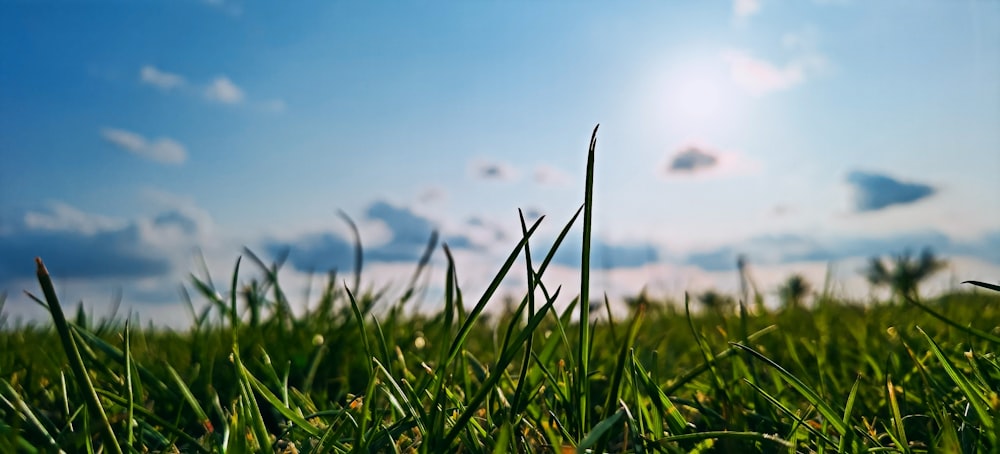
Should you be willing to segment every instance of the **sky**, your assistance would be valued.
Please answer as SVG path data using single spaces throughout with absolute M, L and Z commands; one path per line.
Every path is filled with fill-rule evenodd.
M 222 286 L 246 247 L 268 262 L 288 254 L 280 275 L 299 310 L 316 302 L 304 298 L 331 268 L 350 281 L 354 241 L 340 211 L 357 223 L 365 252 L 364 285 L 404 287 L 433 231 L 453 250 L 465 294 L 480 293 L 520 238 L 519 208 L 530 221 L 545 216 L 530 244 L 540 257 L 583 201 L 587 145 L 597 124 L 592 295 L 606 292 L 615 301 L 644 289 L 652 296 L 678 300 L 685 291 L 737 290 L 736 258 L 744 254 L 759 290 L 773 300 L 778 285 L 795 272 L 857 300 L 875 295 L 860 273 L 869 258 L 930 248 L 950 264 L 923 287 L 929 294 L 955 288 L 962 280 L 998 281 L 1000 268 L 1000 3 L 991 1 L 858 1 L 568 2 L 273 2 L 228 0 L 32 2 L 0 1 L 0 290 L 8 293 L 4 314 L 10 319 L 33 321 L 43 313 L 22 291 L 38 292 L 33 257 L 43 257 L 66 304 L 79 302 L 99 317 L 121 296 L 123 311 L 157 323 L 182 324 L 191 319 L 178 292 L 203 266 Z M 578 224 L 544 281 L 579 294 L 580 232 Z M 440 245 L 432 257 L 424 306 L 437 308 L 445 261 Z M 513 294 L 524 290 L 524 271 L 515 271 L 503 287 Z M 242 282 L 259 276 L 259 270 L 244 262 Z

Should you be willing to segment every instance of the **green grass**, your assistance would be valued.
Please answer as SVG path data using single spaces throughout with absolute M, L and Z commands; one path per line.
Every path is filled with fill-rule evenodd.
M 533 251 L 528 240 L 543 220 L 528 225 L 521 216 L 522 235 L 484 292 L 465 299 L 449 249 L 441 312 L 426 315 L 408 306 L 437 242 L 433 237 L 405 292 L 393 301 L 383 291 L 362 290 L 360 277 L 348 286 L 334 275 L 306 313 L 295 315 L 277 277 L 281 262 L 270 264 L 246 250 L 255 270 L 247 271 L 238 260 L 227 286 L 219 289 L 207 273 L 191 277 L 192 326 L 184 330 L 141 328 L 117 319 L 90 320 L 82 309 L 68 320 L 40 260 L 38 268 L 43 297 L 36 299 L 52 313 L 53 323 L 9 325 L 0 317 L 0 452 L 472 452 L 994 452 L 1000 449 L 1000 359 L 1000 293 L 970 290 L 903 304 L 859 304 L 821 294 L 811 307 L 764 311 L 693 310 L 691 302 L 653 301 L 641 295 L 631 300 L 628 316 L 589 312 L 608 301 L 590 301 L 588 266 L 596 128 L 589 152 L 585 201 L 549 248 Z M 547 287 L 544 274 L 554 254 L 582 213 L 583 247 L 580 291 Z M 506 306 L 498 293 L 502 279 L 514 272 L 524 272 L 529 285 Z

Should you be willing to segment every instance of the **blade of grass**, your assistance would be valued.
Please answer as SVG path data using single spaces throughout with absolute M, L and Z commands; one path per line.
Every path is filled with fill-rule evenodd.
M 441 367 L 448 367 L 455 359 L 466 340 L 475 322 L 479 317 L 488 302 L 497 290 L 516 260 L 521 250 L 525 245 L 530 237 L 539 225 L 542 219 L 537 219 L 529 230 L 527 235 L 522 238 L 512 251 L 483 294 L 479 301 L 469 314 L 451 344 L 447 358 Z
M 857 394 L 861 378 L 860 373 L 850 391 L 843 415 L 842 422 L 844 425 L 849 427 L 854 407 L 856 403 Z M 838 447 L 838 452 L 847 452 L 849 445 L 854 438 L 854 431 L 849 431 L 847 432 L 841 433 L 841 438 Z
M 1000 338 L 990 333 L 966 326 L 960 324 L 956 322 L 914 299 L 904 295 L 904 300 L 910 304 L 918 307 L 932 316 L 953 327 L 961 331 L 971 335 L 991 342 L 995 344 L 1000 344 Z
M 617 359 L 612 374 L 612 378 L 610 388 L 604 406 L 603 420 L 609 418 L 611 409 L 620 399 L 622 390 L 622 383 L 625 376 L 625 371 L 635 343 L 646 309 L 644 305 L 640 305 L 636 309 L 627 331 L 627 337 L 621 344 Z
M 40 257 L 36 259 L 37 271 L 36 273 L 55 326 L 77 383 L 86 401 L 91 414 L 99 423 L 103 440 L 106 447 L 112 453 L 121 454 L 122 451 L 116 436 L 93 385 L 77 346 L 74 341 L 57 296 L 50 276 Z
M 742 381 L 763 397 L 781 412 L 796 420 L 796 427 L 803 427 L 824 442 L 831 446 L 836 446 L 835 442 L 824 434 L 809 424 L 801 424 L 803 418 L 798 415 L 781 402 L 780 400 L 764 390 L 745 377 L 743 377 Z
M 595 425 L 593 429 L 581 440 L 576 450 L 577 454 L 583 454 L 587 452 L 587 449 L 593 447 L 619 423 L 625 418 L 626 414 L 624 409 L 618 409 L 614 414 L 604 419 Z
M 443 449 L 447 449 L 458 436 L 460 432 L 464 430 L 466 425 L 478 409 L 480 405 L 492 391 L 494 386 L 504 374 L 503 372 L 513 359 L 516 353 L 517 348 L 512 348 L 502 352 L 489 376 L 485 380 L 477 393 L 467 402 L 466 407 L 440 445 Z M 511 345 L 522 345 L 529 333 L 533 331 L 545 317 L 547 311 L 555 301 L 559 293 L 558 289 L 553 295 L 528 322 L 516 339 Z
M 355 274 L 354 287 L 353 286 L 355 292 L 360 292 L 360 286 L 363 262 L 363 251 L 360 234 L 356 224 L 353 221 L 344 211 L 338 210 L 337 214 L 349 227 L 352 233 L 354 241 L 354 270 Z
M 272 392 L 258 379 L 251 374 L 244 366 L 243 374 L 248 379 L 252 389 L 260 395 L 276 410 L 296 426 L 313 436 L 317 437 L 321 436 L 322 432 L 319 428 L 310 423 L 297 412 L 285 405 L 285 403 Z
M 705 431 L 688 434 L 675 435 L 664 437 L 655 441 L 662 446 L 669 446 L 668 443 L 680 441 L 690 441 L 722 439 L 747 440 L 773 443 L 781 447 L 791 449 L 795 449 L 796 445 L 789 441 L 780 438 L 776 436 L 757 432 L 716 431 Z
M 134 446 L 134 427 L 137 425 L 134 418 L 135 396 L 133 384 L 132 371 L 133 367 L 131 349 L 130 320 L 126 319 L 124 330 L 125 369 L 126 405 L 126 421 L 127 445 L 131 447 Z
M 983 282 L 977 281 L 973 281 L 965 281 L 961 283 L 966 283 L 996 291 L 1000 292 L 1000 286 Z
M 578 434 L 586 433 L 588 428 L 588 415 L 590 411 L 588 399 L 590 392 L 589 380 L 590 374 L 590 328 L 589 323 L 590 297 L 589 293 L 590 277 L 590 262 L 593 209 L 594 163 L 598 125 L 593 130 L 588 151 L 586 171 L 585 193 L 583 211 L 583 231 L 581 261 L 579 333 L 576 367 L 577 373 L 574 378 L 574 393 L 575 407 L 578 414 L 576 430 Z
M 410 299 L 413 295 L 417 286 L 417 282 L 420 276 L 430 262 L 433 253 L 436 248 L 439 238 L 439 233 L 435 230 L 433 230 L 424 251 L 419 260 L 416 268 L 403 295 L 400 298 L 401 303 L 404 303 Z
M 738 343 L 731 343 L 729 344 L 749 353 L 775 370 L 779 372 L 781 377 L 787 382 L 812 404 L 836 429 L 841 435 L 850 429 L 845 425 L 841 419 L 842 416 L 833 410 L 832 407 L 811 388 L 794 375 L 789 372 L 769 358 L 749 347 Z
M 987 405 L 988 400 L 982 395 L 976 392 L 973 386 L 964 375 L 955 368 L 950 361 L 937 344 L 919 325 L 916 329 L 924 336 L 928 343 L 934 356 L 938 359 L 947 374 L 961 391 L 974 410 L 981 423 L 985 428 L 987 433 L 994 437 L 995 415 L 990 415 L 991 411 Z
M 529 379 L 528 369 L 533 352 L 532 348 L 533 338 L 533 333 L 529 332 L 525 344 L 525 349 L 517 384 L 513 397 L 513 407 L 508 420 L 510 424 L 514 424 L 516 420 L 522 417 L 522 412 L 528 398 L 525 392 L 525 386 Z M 535 313 L 535 301 L 534 297 L 535 289 L 535 279 L 533 271 L 530 250 L 530 242 L 526 242 L 524 248 L 526 271 L 526 277 L 528 285 L 527 296 L 528 319 L 534 318 Z M 518 212 L 523 236 L 527 236 L 527 228 L 523 212 L 519 208 Z M 516 320 L 511 321 L 512 327 Z
M 27 422 L 31 428 L 35 430 L 46 442 L 50 451 L 59 451 L 59 444 L 52 435 L 50 431 L 21 396 L 13 387 L 9 382 L 4 379 L 0 379 L 0 401 L 9 408 L 11 412 Z M 10 416 L 6 416 L 4 422 L 10 424 L 11 421 Z M 14 401 L 8 400 L 8 397 Z
M 679 434 L 687 432 L 688 424 L 684 417 L 665 393 L 659 388 L 657 384 L 639 361 L 633 359 L 632 365 L 635 370 L 635 378 L 639 384 L 643 386 L 647 395 L 655 407 L 666 421 L 671 434 Z
M 191 407 L 203 428 L 210 434 L 214 431 L 213 425 L 204 410 L 187 385 L 177 372 L 171 365 L 166 364 L 167 371 L 177 387 L 186 403 Z
M 209 452 L 198 439 L 187 433 L 183 428 L 179 427 L 173 422 L 168 421 L 162 418 L 152 411 L 147 409 L 140 405 L 135 407 L 135 412 L 141 416 L 146 423 L 151 423 L 185 441 L 192 450 L 205 453 Z M 120 396 L 113 392 L 98 389 L 98 393 L 104 398 L 116 404 L 124 406 L 127 404 L 126 398 Z
M 887 375 L 886 380 L 886 385 L 888 393 L 889 403 L 892 419 L 892 427 L 895 439 L 898 440 L 899 445 L 898 447 L 903 453 L 910 453 L 909 443 L 904 426 L 902 417 L 897 400 L 894 386 L 891 379 L 891 375 Z

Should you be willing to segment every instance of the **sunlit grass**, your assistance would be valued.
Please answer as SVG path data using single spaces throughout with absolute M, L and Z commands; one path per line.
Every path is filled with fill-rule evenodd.
M 1 327 L 0 343 L 0 452 L 473 452 L 991 452 L 999 448 L 1000 376 L 1000 292 L 970 291 L 907 304 L 862 305 L 822 295 L 809 307 L 796 304 L 780 310 L 693 310 L 690 299 L 681 302 L 653 301 L 641 295 L 631 300 L 626 318 L 590 312 L 608 303 L 590 298 L 588 263 L 596 129 L 589 149 L 584 202 L 546 251 L 532 250 L 528 240 L 545 219 L 529 224 L 521 217 L 522 235 L 482 294 L 465 299 L 449 248 L 441 312 L 429 315 L 404 309 L 437 244 L 433 237 L 406 291 L 395 301 L 380 292 L 361 290 L 359 276 L 350 287 L 331 274 L 324 292 L 296 317 L 277 277 L 282 260 L 270 264 L 245 250 L 255 270 L 247 271 L 238 260 L 227 286 L 219 289 L 207 273 L 191 277 L 192 326 L 186 330 L 139 329 L 119 320 L 89 320 L 82 310 L 67 320 L 43 264 L 37 263 L 43 298 L 36 299 L 52 313 L 53 325 L 27 324 Z M 583 233 L 581 291 L 547 287 L 544 274 L 555 253 L 582 214 Z M 498 303 L 500 282 L 513 272 L 524 272 L 528 283 L 514 305 L 486 319 L 486 307 Z

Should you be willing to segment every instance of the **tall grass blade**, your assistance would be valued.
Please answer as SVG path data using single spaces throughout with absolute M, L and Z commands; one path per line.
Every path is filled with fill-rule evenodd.
M 126 319 L 124 331 L 125 367 L 125 377 L 126 397 L 127 401 L 126 408 L 126 419 L 127 445 L 131 447 L 134 446 L 134 427 L 137 425 L 134 418 L 135 396 L 135 389 L 133 385 L 133 364 L 131 351 L 130 320 Z M 139 395 L 141 399 L 141 392 Z
M 857 394 L 862 376 L 859 374 L 852 387 L 848 397 L 843 416 L 842 421 L 845 426 L 849 426 L 856 402 Z M 841 433 L 841 438 L 838 447 L 838 452 L 847 452 L 847 448 L 854 438 L 854 432 L 851 431 Z
M 442 367 L 446 367 L 453 362 L 464 344 L 474 324 L 479 317 L 486 305 L 495 293 L 513 265 L 520 252 L 539 225 L 542 219 L 538 219 L 514 248 L 481 297 L 477 304 L 467 316 L 465 321 L 459 330 L 451 344 L 447 358 Z
M 191 407 L 203 428 L 209 433 L 214 432 L 214 428 L 206 413 L 188 386 L 178 373 L 172 366 L 167 364 L 167 371 L 177 388 L 180 392 L 185 402 Z
M 586 433 L 588 428 L 588 415 L 590 411 L 588 399 L 590 392 L 589 380 L 590 374 L 590 347 L 591 343 L 589 322 L 590 298 L 589 292 L 590 280 L 590 265 L 593 212 L 594 161 L 596 146 L 596 135 L 600 125 L 596 125 L 593 131 L 588 151 L 586 170 L 585 195 L 583 209 L 583 231 L 581 260 L 579 334 L 576 366 L 578 371 L 574 377 L 574 398 L 578 415 L 577 432 L 581 434 Z
M 981 338 L 996 344 L 1000 344 L 1000 337 L 994 335 L 988 332 L 983 331 L 967 326 L 962 325 L 945 316 L 926 305 L 919 302 L 908 296 L 904 295 L 904 300 L 908 303 L 917 307 L 926 312 L 935 318 L 957 329 L 973 336 Z
M 456 439 L 460 432 L 464 430 L 466 425 L 478 409 L 480 405 L 492 391 L 496 384 L 504 374 L 505 369 L 515 357 L 517 349 L 509 349 L 502 352 L 490 374 L 482 384 L 479 390 L 466 404 L 466 408 L 455 422 L 452 428 L 447 434 L 441 444 L 442 448 L 450 447 L 452 442 Z M 511 345 L 522 345 L 530 332 L 537 328 L 558 296 L 559 289 L 552 296 L 527 323 L 516 339 Z
M 894 386 L 891 379 L 891 375 L 886 377 L 886 384 L 890 409 L 892 420 L 892 426 L 894 439 L 898 440 L 899 448 L 902 452 L 906 453 L 910 452 L 909 442 L 907 437 L 901 412 L 898 403 Z
M 360 286 L 363 262 L 363 249 L 359 230 L 354 222 L 346 213 L 341 210 L 338 210 L 337 214 L 349 227 L 352 233 L 354 241 L 354 270 L 355 278 L 353 287 L 355 292 L 360 292 Z
M 518 377 L 518 383 L 513 395 L 513 406 L 510 412 L 509 422 L 512 424 L 521 417 L 522 409 L 526 406 L 527 396 L 525 389 L 529 376 L 528 372 L 533 352 L 532 348 L 533 338 L 533 333 L 529 331 L 525 344 L 525 349 L 520 371 Z M 524 248 L 526 271 L 526 281 L 528 284 L 527 295 L 528 319 L 534 318 L 535 312 L 535 278 L 533 270 L 530 252 L 530 242 L 526 242 Z M 527 227 L 523 213 L 519 208 L 518 212 L 522 231 L 522 236 L 527 236 Z M 520 316 L 511 320 L 511 326 L 513 326 Z
M 966 283 L 996 291 L 1000 292 L 1000 286 L 983 282 L 977 281 L 973 281 L 965 281 L 961 283 Z
M 435 229 L 431 234 L 423 252 L 418 262 L 414 272 L 404 293 L 400 298 L 401 304 L 409 301 L 416 291 L 417 283 L 420 276 L 429 264 L 439 239 L 439 233 Z
M 36 259 L 37 270 L 36 274 L 48 307 L 52 316 L 55 327 L 67 356 L 71 369 L 82 394 L 86 400 L 90 413 L 98 422 L 105 448 L 112 453 L 121 454 L 122 451 L 110 422 L 97 394 L 73 337 L 57 296 L 50 276 L 40 257 Z

